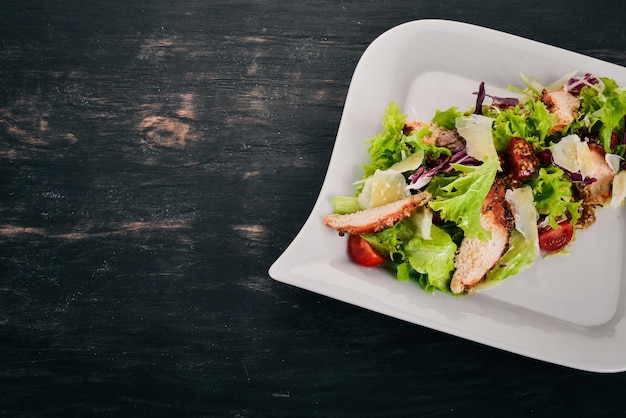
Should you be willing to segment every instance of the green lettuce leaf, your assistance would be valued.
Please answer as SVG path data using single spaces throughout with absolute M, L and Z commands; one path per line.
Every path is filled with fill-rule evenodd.
M 600 78 L 603 83 L 604 87 L 601 91 L 593 87 L 589 86 L 584 87 L 580 93 L 581 112 L 582 122 L 587 125 L 590 131 L 597 131 L 599 134 L 599 138 L 606 152 L 616 152 L 610 147 L 612 133 L 615 132 L 621 137 L 624 132 L 624 118 L 626 114 L 626 90 L 618 86 L 614 80 L 607 78 Z
M 492 110 L 489 116 L 494 118 L 493 137 L 496 150 L 500 152 L 506 152 L 511 137 L 519 137 L 524 138 L 537 148 L 541 149 L 548 146 L 546 140 L 550 132 L 557 122 L 557 117 L 549 112 L 546 107 L 541 101 L 529 100 L 521 106 L 513 107 L 507 109 L 503 111 Z
M 458 107 L 451 107 L 444 111 L 440 110 L 436 110 L 435 115 L 431 121 L 441 127 L 450 130 L 455 129 L 455 122 L 456 118 L 462 116 L 462 113 L 458 111 Z
M 427 240 L 418 235 L 409 240 L 404 247 L 410 266 L 420 275 L 418 282 L 425 290 L 431 292 L 436 289 L 450 293 L 449 285 L 454 268 L 454 261 L 457 247 L 450 236 L 442 229 L 434 225 L 431 228 L 431 239 Z
M 431 135 L 431 131 L 427 125 L 420 129 L 414 131 L 408 136 L 403 133 L 406 115 L 401 113 L 397 103 L 391 102 L 386 109 L 383 119 L 384 130 L 380 132 L 368 141 L 369 146 L 368 151 L 372 161 L 364 167 L 364 178 L 371 176 L 377 170 L 385 170 L 418 150 L 423 150 L 425 157 L 432 156 L 437 159 L 442 154 L 451 155 L 451 151 L 447 148 L 427 144 L 422 141 L 423 137 Z M 450 125 L 450 119 L 456 111 L 452 108 L 447 111 L 441 112 L 435 117 L 441 124 Z
M 408 219 L 398 223 L 392 227 L 376 233 L 362 235 L 376 250 L 385 255 L 396 263 L 396 275 L 399 281 L 415 280 L 424 289 L 431 292 L 437 289 L 450 293 L 449 285 L 454 267 L 454 262 L 457 246 L 448 233 L 435 225 L 430 226 L 430 239 L 425 239 L 417 224 Z
M 546 215 L 550 226 L 554 228 L 558 228 L 558 221 L 569 215 L 572 224 L 575 224 L 580 217 L 579 210 L 582 201 L 575 201 L 572 192 L 572 182 L 561 168 L 551 165 L 549 166 L 540 168 L 537 173 L 528 179 L 527 183 L 532 187 L 535 206 L 539 214 Z
M 547 147 L 549 144 L 545 141 L 553 128 L 558 122 L 557 116 L 549 112 L 544 103 L 540 101 L 529 101 L 524 106 L 528 111 L 528 123 L 531 128 L 530 139 L 526 138 L 529 142 L 533 143 L 532 139 L 536 138 L 534 145 L 541 147 Z
M 526 137 L 526 115 L 521 112 L 520 108 L 514 107 L 516 108 L 509 108 L 497 114 L 493 115 L 494 119 L 493 132 L 492 131 L 495 146 L 497 151 L 502 152 L 506 152 L 510 139 L 513 137 Z
M 511 276 L 518 274 L 533 264 L 539 252 L 536 243 L 528 241 L 519 231 L 513 229 L 509 242 L 509 247 L 507 251 L 493 269 L 488 272 L 485 279 L 484 284 L 494 283 L 505 279 Z
M 396 102 L 391 102 L 387 107 L 383 119 L 383 124 L 384 130 L 380 132 L 375 136 L 370 139 L 368 151 L 371 157 L 371 163 L 363 167 L 364 169 L 364 178 L 371 176 L 377 169 L 384 170 L 390 167 L 395 163 L 403 159 L 404 156 L 412 152 L 411 148 L 406 142 L 406 137 L 403 133 L 404 123 L 406 115 L 400 113 L 399 107 Z
M 499 158 L 488 158 L 479 166 L 467 166 L 456 164 L 451 165 L 462 174 L 455 178 L 434 177 L 427 189 L 433 196 L 428 205 L 434 210 L 438 212 L 441 219 L 454 222 L 462 229 L 467 237 L 477 237 L 486 242 L 492 235 L 480 225 L 480 211 L 482 204 L 494 181 L 499 165 Z
M 407 260 L 403 245 L 405 241 L 408 241 L 415 233 L 414 226 L 406 219 L 391 227 L 375 233 L 367 234 L 363 234 L 362 237 L 366 240 L 380 253 L 384 255 L 391 260 L 395 262 L 402 262 Z

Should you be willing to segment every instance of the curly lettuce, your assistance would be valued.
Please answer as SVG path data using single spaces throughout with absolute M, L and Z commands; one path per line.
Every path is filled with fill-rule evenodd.
M 431 121 L 437 125 L 443 128 L 451 130 L 455 128 L 455 124 L 456 118 L 462 116 L 462 113 L 458 111 L 458 107 L 451 107 L 446 110 L 436 110 L 435 115 Z
M 429 238 L 425 237 L 414 222 L 408 219 L 398 223 L 392 227 L 376 233 L 362 235 L 376 250 L 385 255 L 396 263 L 396 275 L 398 280 L 403 281 L 414 280 L 426 291 L 431 292 L 436 289 L 450 293 L 449 285 L 452 275 L 457 246 L 449 234 L 441 228 L 434 225 L 430 227 Z
M 484 229 L 480 223 L 481 206 L 493 183 L 499 167 L 499 160 L 495 157 L 489 157 L 480 166 L 468 166 L 457 164 L 452 164 L 453 168 L 461 174 L 453 178 L 437 176 L 432 180 L 427 189 L 433 197 L 428 204 L 434 211 L 438 212 L 441 219 L 454 222 L 462 229 L 467 237 L 476 237 L 487 242 L 491 237 L 490 232 Z
M 410 265 L 415 271 L 421 275 L 418 280 L 421 287 L 430 292 L 436 289 L 450 293 L 450 283 L 453 271 L 455 267 L 454 263 L 457 247 L 450 236 L 444 230 L 433 225 L 431 228 L 431 239 L 425 239 L 419 236 L 415 236 L 405 244 L 405 251 Z
M 606 153 L 616 153 L 611 144 L 614 131 L 624 137 L 626 108 L 626 90 L 618 86 L 614 80 L 600 77 L 605 88 L 599 89 L 593 86 L 587 86 L 582 89 L 580 93 L 580 114 L 584 115 L 581 121 L 592 132 L 597 132 L 600 141 Z M 625 153 L 622 145 L 617 151 L 621 156 Z
M 375 136 L 370 139 L 368 151 L 371 157 L 371 163 L 363 167 L 364 169 L 364 178 L 371 176 L 377 169 L 384 170 L 390 167 L 395 163 L 403 159 L 406 154 L 411 152 L 411 147 L 406 143 L 403 131 L 406 115 L 401 113 L 397 103 L 392 102 L 387 106 L 382 122 L 384 129 Z
M 540 168 L 537 173 L 528 179 L 527 183 L 532 187 L 535 206 L 539 214 L 546 215 L 550 226 L 554 228 L 558 228 L 558 222 L 564 218 L 569 216 L 571 224 L 576 224 L 580 216 L 579 208 L 583 201 L 575 201 L 572 190 L 572 182 L 562 169 L 553 165 Z
M 550 113 L 544 104 L 540 101 L 528 100 L 521 106 L 511 107 L 503 111 L 492 110 L 488 115 L 495 118 L 493 129 L 493 137 L 495 146 L 497 151 L 502 152 L 506 151 L 509 142 L 512 137 L 519 137 L 524 138 L 537 148 L 541 149 L 548 146 L 547 139 L 552 129 L 557 123 L 557 118 L 554 114 Z
M 385 170 L 410 155 L 419 150 L 423 150 L 426 157 L 431 155 L 437 159 L 441 154 L 451 155 L 451 151 L 447 148 L 439 147 L 426 143 L 421 139 L 432 134 L 432 133 L 427 125 L 406 135 L 404 133 L 405 122 L 407 115 L 400 113 L 399 105 L 395 102 L 391 102 L 387 107 L 382 122 L 384 130 L 380 132 L 368 141 L 368 152 L 371 157 L 371 162 L 363 167 L 364 171 L 363 179 L 371 176 L 378 170 Z M 441 123 L 449 123 L 449 120 L 455 112 L 452 108 L 440 115 Z

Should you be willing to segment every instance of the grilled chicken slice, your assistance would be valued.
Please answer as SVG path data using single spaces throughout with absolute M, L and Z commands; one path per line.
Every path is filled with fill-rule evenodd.
M 607 162 L 606 162 L 604 149 L 601 145 L 590 143 L 589 146 L 593 159 L 594 172 L 588 173 L 589 177 L 594 178 L 595 182 L 588 184 L 578 184 L 578 188 L 585 204 L 592 205 L 603 204 L 612 197 L 612 185 L 615 174 Z
M 413 132 L 420 129 L 424 127 L 426 125 L 422 122 L 417 120 L 413 120 L 405 119 L 404 122 L 403 133 L 408 136 L 409 135 Z
M 408 217 L 417 210 L 418 207 L 425 205 L 430 198 L 430 193 L 424 192 L 384 205 L 349 214 L 331 214 L 323 217 L 324 225 L 328 226 L 338 231 L 340 235 L 347 234 L 357 235 L 376 232 L 392 226 L 396 223 Z
M 458 294 L 468 291 L 482 281 L 487 273 L 500 259 L 508 247 L 509 237 L 514 225 L 514 217 L 510 206 L 505 197 L 506 186 L 498 179 L 493 185 L 485 199 L 481 208 L 481 216 L 480 221 L 482 226 L 491 233 L 491 239 L 485 243 L 478 238 L 464 237 L 455 260 L 455 270 L 451 283 L 451 289 L 453 293 Z
M 561 131 L 576 118 L 580 104 L 579 99 L 564 89 L 553 90 L 552 91 L 544 90 L 542 96 L 542 101 L 546 106 L 549 112 L 555 114 L 558 119 L 557 123 L 551 130 L 550 134 Z

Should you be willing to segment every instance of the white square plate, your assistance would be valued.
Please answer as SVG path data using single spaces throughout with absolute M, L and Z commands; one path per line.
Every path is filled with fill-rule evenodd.
M 320 194 L 309 218 L 295 239 L 269 270 L 270 276 L 276 280 L 403 320 L 522 355 L 578 369 L 600 372 L 618 372 L 626 370 L 626 288 L 621 284 L 624 277 L 624 209 L 602 209 L 593 227 L 577 233 L 577 240 L 569 247 L 571 255 L 538 259 L 533 267 L 499 285 L 470 296 L 456 297 L 441 293 L 428 294 L 413 282 L 400 282 L 381 269 L 359 267 L 349 261 L 346 254 L 346 239 L 322 224 L 322 216 L 332 212 L 331 197 L 354 194 L 353 182 L 362 177 L 362 167 L 368 159 L 365 142 L 382 129 L 382 117 L 389 102 L 396 101 L 403 112 L 415 119 L 430 120 L 437 110 L 456 106 L 463 111 L 476 103 L 474 93 L 483 80 L 489 94 L 507 97 L 514 95 L 505 89 L 511 85 L 523 87 L 519 73 L 535 76 L 547 84 L 574 70 L 613 78 L 621 85 L 626 85 L 626 69 L 603 61 L 494 30 L 451 21 L 421 20 L 400 25 L 383 34 L 368 47 L 357 66 L 348 93 L 331 160 Z

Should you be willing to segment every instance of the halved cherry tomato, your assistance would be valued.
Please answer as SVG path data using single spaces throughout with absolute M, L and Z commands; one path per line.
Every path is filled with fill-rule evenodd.
M 566 247 L 571 242 L 573 235 L 573 227 L 569 221 L 563 221 L 559 224 L 560 228 L 554 229 L 550 227 L 543 228 L 539 230 L 539 245 L 542 250 L 548 253 L 554 253 L 559 251 Z
M 378 266 L 385 262 L 386 258 L 373 248 L 372 245 L 359 235 L 350 235 L 348 238 L 348 253 L 351 259 L 357 264 L 368 267 L 373 267 Z

